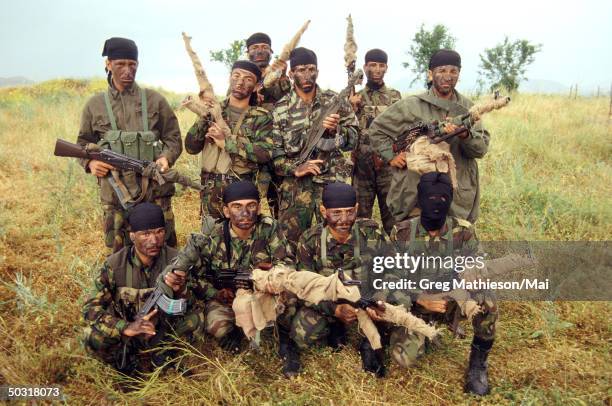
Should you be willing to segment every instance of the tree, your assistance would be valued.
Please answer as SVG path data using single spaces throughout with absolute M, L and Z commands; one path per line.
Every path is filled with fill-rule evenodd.
M 230 70 L 234 62 L 239 59 L 245 53 L 246 49 L 246 45 L 244 40 L 236 40 L 231 43 L 230 44 L 229 48 L 224 49 L 215 51 L 210 51 L 210 61 L 220 62 L 224 63 L 226 67 Z
M 490 49 L 484 49 L 484 55 L 480 54 L 481 61 L 479 74 L 487 80 L 491 85 L 491 91 L 501 87 L 513 92 L 518 89 L 520 81 L 525 79 L 525 71 L 527 66 L 534 62 L 535 58 L 534 54 L 541 50 L 541 44 L 532 44 L 525 40 L 517 40 L 512 43 L 506 35 L 504 42 Z
M 427 77 L 426 74 L 431 56 L 437 51 L 441 49 L 453 49 L 455 45 L 456 39 L 450 35 L 448 28 L 441 24 L 435 25 L 431 31 L 426 30 L 423 23 L 419 30 L 415 35 L 413 39 L 413 43 L 407 53 L 414 60 L 413 64 L 412 71 L 416 76 L 411 83 L 411 85 L 420 80 L 424 81 L 425 85 Z M 403 67 L 406 68 L 410 66 L 410 62 L 403 62 Z

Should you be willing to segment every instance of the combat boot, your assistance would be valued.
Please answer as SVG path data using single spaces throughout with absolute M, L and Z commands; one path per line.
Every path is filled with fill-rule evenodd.
M 367 338 L 363 338 L 360 344 L 359 349 L 362 361 L 362 366 L 365 371 L 373 373 L 379 378 L 384 377 L 386 372 L 384 362 L 384 354 L 382 349 L 378 350 L 374 350 L 371 345 Z
M 471 345 L 471 349 L 469 361 L 469 368 L 466 375 L 465 392 L 469 392 L 478 395 L 483 396 L 489 393 L 488 377 L 488 365 L 487 361 L 488 355 L 493 344 L 493 340 L 482 340 L 475 337 Z
M 298 375 L 301 367 L 299 350 L 296 344 L 290 337 L 288 332 L 281 329 L 279 329 L 279 355 L 283 361 L 282 373 L 287 378 L 291 378 Z

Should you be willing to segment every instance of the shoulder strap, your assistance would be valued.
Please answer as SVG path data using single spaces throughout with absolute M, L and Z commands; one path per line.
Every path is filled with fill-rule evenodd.
M 329 267 L 327 256 L 327 228 L 324 224 L 322 227 L 320 246 L 321 244 L 321 260 L 324 267 Z
M 427 93 L 422 93 L 424 94 L 416 95 L 417 98 L 428 103 L 448 112 L 451 116 L 455 116 L 465 114 L 469 112 L 467 108 L 455 102 L 439 98 L 434 96 Z
M 142 118 L 143 122 L 143 131 L 149 131 L 148 124 L 148 111 L 146 93 L 146 89 L 140 87 L 141 99 Z
M 447 246 L 447 255 L 452 256 L 453 252 L 453 236 L 452 221 L 451 217 L 447 216 L 445 223 L 447 228 L 447 232 L 445 236 L 446 240 L 448 241 Z
M 107 114 L 111 123 L 111 126 L 112 130 L 118 130 L 115 117 L 113 113 L 111 104 L 110 102 L 109 91 L 105 91 L 107 92 L 104 92 L 105 106 L 106 106 Z
M 226 219 L 223 223 L 223 234 L 224 242 L 226 250 L 226 257 L 228 269 L 231 268 L 231 260 L 232 256 L 231 245 L 231 239 L 230 230 L 229 219 Z
M 126 276 L 125 283 L 127 288 L 132 288 L 133 286 L 133 267 L 132 263 L 131 258 L 128 257 L 128 261 L 126 261 L 126 271 L 125 278 Z

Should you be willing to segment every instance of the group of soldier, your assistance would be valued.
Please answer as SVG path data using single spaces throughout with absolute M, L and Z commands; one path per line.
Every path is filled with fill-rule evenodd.
M 399 92 L 385 85 L 388 58 L 386 52 L 375 48 L 366 53 L 363 68 L 368 81 L 363 89 L 340 101 L 337 93 L 319 88 L 317 56 L 313 51 L 303 47 L 293 49 L 288 65 L 279 59 L 271 62 L 272 40 L 265 33 L 255 33 L 246 40 L 248 60 L 237 60 L 232 67 L 228 95 L 221 104 L 222 115 L 233 136 L 229 136 L 210 114 L 198 118 L 186 135 L 184 146 L 189 154 L 199 154 L 211 142 L 232 157 L 229 171 L 219 171 L 214 163 L 202 162 L 201 185 L 202 230 L 189 236 L 183 250 L 178 250 L 172 205 L 173 183 L 158 184 L 128 171 L 121 172 L 106 163 L 94 160 L 81 162 L 86 171 L 97 177 L 104 216 L 105 244 L 115 252 L 108 257 L 95 280 L 95 290 L 82 309 L 87 326 L 84 341 L 87 351 L 128 374 L 142 367 L 142 362 L 162 367 L 175 356 L 165 345 L 173 335 L 192 341 L 204 334 L 212 335 L 225 350 L 238 352 L 244 340 L 231 307 L 236 291 L 245 281 L 236 281 L 234 288 L 218 283 L 220 275 L 250 269 L 270 269 L 280 264 L 329 276 L 341 268 L 354 279 L 369 280 L 364 255 L 368 242 L 423 242 L 426 252 L 474 253 L 478 245 L 473 226 L 479 212 L 478 166 L 475 160 L 486 153 L 490 136 L 478 124 L 448 142 L 456 163 L 458 185 L 454 188 L 447 173 L 432 172 L 421 175 L 406 169 L 405 153 L 392 150 L 395 138 L 417 122 L 443 119 L 456 110 L 467 109 L 472 103 L 455 90 L 461 67 L 460 56 L 453 50 L 440 50 L 431 57 L 428 73 L 430 86 L 426 93 L 402 99 Z M 132 39 L 110 38 L 104 46 L 109 89 L 92 97 L 83 109 L 78 144 L 93 143 L 136 158 L 154 160 L 162 172 L 174 166 L 183 149 L 178 120 L 166 100 L 158 92 L 137 86 L 138 50 Z M 347 334 L 359 311 L 365 311 L 378 325 L 391 358 L 403 367 L 410 368 L 432 343 L 416 333 L 386 325 L 378 317 L 385 307 L 361 309 L 328 301 L 313 305 L 287 295 L 284 311 L 276 321 L 279 352 L 287 378 L 300 373 L 300 350 L 313 345 L 327 344 L 336 349 L 347 345 Z M 481 395 L 488 393 L 487 357 L 493 343 L 497 314 L 495 302 L 488 294 L 477 298 L 484 310 L 473 319 L 474 331 L 465 390 Z M 425 320 L 444 320 L 451 311 L 451 303 L 422 291 L 377 292 L 377 299 L 402 305 Z M 138 315 L 145 301 L 159 283 L 169 287 L 174 297 L 187 300 L 187 313 L 181 316 L 169 316 L 158 310 Z M 307 141 L 305 136 L 317 122 L 324 128 L 323 137 L 336 143 L 331 151 L 315 151 L 304 160 L 300 158 Z M 374 350 L 364 338 L 358 345 L 364 370 L 385 376 L 385 354 Z M 261 80 L 271 68 L 284 71 L 274 86 L 264 87 Z M 118 183 L 133 198 L 127 208 L 119 202 L 113 189 Z M 378 201 L 383 227 L 371 217 L 374 201 Z M 319 115 L 329 103 L 339 103 L 339 108 L 324 118 Z M 264 198 L 270 213 L 261 214 Z

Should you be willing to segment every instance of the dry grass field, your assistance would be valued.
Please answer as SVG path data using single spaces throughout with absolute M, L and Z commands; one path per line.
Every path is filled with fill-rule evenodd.
M 281 364 L 271 343 L 258 354 L 247 352 L 235 357 L 226 354 L 210 339 L 185 349 L 185 363 L 192 368 L 190 378 L 173 371 L 130 380 L 85 355 L 79 343 L 81 306 L 90 289 L 94 275 L 107 253 L 102 244 L 101 216 L 94 177 L 85 174 L 75 161 L 52 156 L 55 138 L 76 139 L 81 109 L 88 97 L 105 86 L 103 81 L 60 80 L 17 89 L 0 89 L 0 385 L 61 385 L 68 404 L 271 404 L 300 405 L 475 404 L 569 405 L 612 404 L 611 305 L 607 302 L 502 302 L 498 338 L 490 358 L 491 395 L 480 400 L 462 393 L 463 372 L 467 362 L 470 340 L 454 339 L 445 331 L 442 348 L 424 357 L 415 370 L 403 371 L 391 364 L 389 377 L 379 380 L 361 370 L 359 354 L 350 347 L 336 354 L 327 349 L 310 350 L 303 355 L 304 373 L 290 382 L 280 375 Z M 612 123 L 608 118 L 608 99 L 518 94 L 509 107 L 484 119 L 492 135 L 491 152 L 481 161 L 482 207 L 478 228 L 482 240 L 606 240 L 611 236 Z M 198 195 L 193 191 L 179 189 L 174 202 L 180 246 L 189 233 L 198 230 Z M 196 179 L 199 170 L 197 157 L 184 155 L 179 159 L 178 168 Z M 189 111 L 177 112 L 184 134 L 195 117 Z M 180 95 L 165 93 L 173 106 L 179 105 Z

